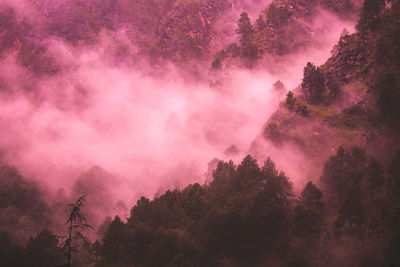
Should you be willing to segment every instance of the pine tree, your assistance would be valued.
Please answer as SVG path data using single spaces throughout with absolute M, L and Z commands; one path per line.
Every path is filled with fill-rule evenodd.
M 368 31 L 372 30 L 372 31 L 376 29 L 379 21 L 379 15 L 381 11 L 385 8 L 385 0 L 365 0 L 363 4 L 361 13 L 360 18 L 356 27 L 358 31 L 360 31 L 362 34 L 367 32 Z
M 310 62 L 308 62 L 306 67 L 304 69 L 304 73 L 303 80 L 301 85 L 305 96 L 307 100 L 314 103 L 318 103 L 322 101 L 323 99 L 323 95 L 326 89 L 325 84 L 325 79 L 321 69 Z
M 290 91 L 287 93 L 286 102 L 286 106 L 287 106 L 289 110 L 293 110 L 294 109 L 295 101 L 294 95 L 292 91 Z
M 240 18 L 238 21 L 238 27 L 235 32 L 239 35 L 239 40 L 242 46 L 245 46 L 252 41 L 253 37 L 254 30 L 253 29 L 249 18 L 247 13 L 246 12 L 242 12 L 244 13 L 241 13 Z
M 314 242 L 318 241 L 321 233 L 324 222 L 324 205 L 322 201 L 322 194 L 321 190 L 317 188 L 317 186 L 310 181 L 304 188 L 300 195 L 298 203 L 294 211 L 294 234 L 300 237 L 305 238 L 310 241 Z
M 239 35 L 239 41 L 241 45 L 241 53 L 243 57 L 251 60 L 254 59 L 258 58 L 258 49 L 254 44 L 254 31 L 247 13 L 243 12 L 242 14 L 241 12 L 240 18 L 238 21 L 238 27 L 235 32 Z

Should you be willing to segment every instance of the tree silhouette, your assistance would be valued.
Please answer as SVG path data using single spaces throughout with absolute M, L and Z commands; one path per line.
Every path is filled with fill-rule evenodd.
M 235 32 L 239 35 L 239 40 L 242 46 L 246 46 L 249 42 L 251 42 L 253 37 L 254 31 L 251 24 L 250 20 L 247 13 L 246 12 L 242 12 L 238 21 L 238 27 Z
M 289 110 L 293 110 L 294 109 L 295 101 L 296 101 L 294 95 L 292 91 L 290 91 L 287 93 L 286 100 L 286 105 Z
M 322 230 L 324 222 L 324 204 L 322 201 L 322 193 L 320 189 L 314 184 L 310 180 L 304 188 L 299 197 L 298 203 L 294 210 L 294 234 L 306 240 L 310 244 L 316 245 L 314 243 L 319 240 Z
M 379 20 L 379 14 L 385 7 L 385 0 L 365 0 L 363 4 L 360 16 L 360 18 L 356 27 L 361 33 L 364 33 L 369 30 L 375 30 L 378 24 Z
M 81 213 L 81 208 L 84 206 L 85 196 L 84 194 L 83 196 L 79 197 L 77 201 L 73 203 L 68 204 L 72 209 L 67 220 L 65 224 L 68 225 L 68 238 L 64 241 L 64 246 L 67 250 L 67 261 L 68 259 L 67 266 L 70 267 L 71 265 L 71 256 L 74 249 L 72 245 L 72 241 L 73 233 L 75 233 L 76 238 L 82 240 L 87 241 L 87 238 L 83 235 L 82 231 L 86 229 L 94 229 L 90 224 L 87 224 L 87 220 Z
M 301 86 L 302 86 L 303 91 L 307 100 L 312 102 L 314 103 L 318 103 L 322 101 L 323 99 L 323 95 L 326 89 L 325 87 L 325 83 L 324 76 L 320 68 L 315 66 L 315 65 L 310 62 L 308 62 L 306 67 L 304 69 L 304 74 Z
M 235 32 L 239 35 L 239 39 L 241 46 L 241 53 L 243 57 L 251 60 L 259 58 L 258 57 L 258 49 L 256 45 L 254 43 L 254 31 L 247 13 L 243 12 L 242 14 L 241 12 L 240 18 L 238 21 L 238 27 Z

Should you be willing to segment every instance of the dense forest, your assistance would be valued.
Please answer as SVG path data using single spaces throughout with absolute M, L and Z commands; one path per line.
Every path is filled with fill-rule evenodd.
M 46 106 L 39 79 L 49 79 L 58 86 L 62 87 L 57 75 L 67 75 L 70 80 L 79 79 L 68 72 L 77 66 L 60 60 L 43 40 L 62 40 L 75 49 L 94 49 L 111 32 L 126 31 L 126 39 L 115 36 L 107 52 L 114 64 L 147 66 L 151 75 L 160 74 L 159 69 L 170 64 L 189 79 L 208 79 L 211 88 L 222 94 L 229 73 L 233 68 L 253 72 L 266 68 L 269 74 L 281 71 L 288 57 L 297 57 L 309 49 L 321 46 L 326 29 L 318 26 L 322 17 L 329 14 L 340 20 L 356 21 L 354 33 L 343 31 L 329 58 L 321 66 L 306 59 L 300 83 L 288 90 L 282 81 L 275 82 L 271 89 L 283 96 L 264 124 L 243 157 L 235 143 L 224 150 L 225 160 L 211 160 L 204 181 L 194 179 L 174 185 L 150 181 L 158 186 L 156 194 L 134 191 L 130 197 L 136 204 L 130 207 L 118 195 L 122 193 L 119 177 L 97 165 L 81 173 L 70 185 L 70 192 L 58 185 L 53 191 L 21 166 L 10 160 L 25 143 L 12 147 L 9 135 L 0 134 L 5 141 L 0 142 L 0 266 L 99 266 L 299 266 L 400 266 L 400 1 L 371 0 L 359 1 L 292 0 L 276 1 L 229 1 L 225 0 L 193 1 L 101 1 L 25 1 L 32 4 L 39 19 L 21 15 L 22 11 L 10 4 L 0 5 L 0 54 L 3 72 L 0 76 L 0 92 L 5 104 L 23 94 L 38 106 Z M 76 115 L 88 105 L 83 98 L 91 93 L 82 89 L 71 102 L 53 99 L 60 110 L 71 109 Z M 288 150 L 300 158 L 307 171 L 301 173 L 302 178 L 289 176 L 290 171 L 277 166 L 291 166 Z M 7 77 L 6 64 L 11 56 L 24 71 L 21 80 Z M 143 176 L 150 175 L 152 169 L 163 168 L 151 162 L 152 166 L 139 173 Z M 107 126 L 102 128 L 116 143 L 118 138 L 107 131 Z M 170 124 L 179 125 L 179 120 L 170 116 Z M 52 139 L 63 138 L 58 134 L 51 132 Z M 7 120 L 0 116 L 0 123 L 6 127 Z M 60 90 L 60 94 L 67 99 L 68 91 Z M 104 106 L 105 112 L 111 112 L 112 106 Z M 75 165 L 63 159 L 71 169 Z M 69 143 L 62 149 L 69 150 Z
M 181 190 L 168 191 L 152 200 L 145 197 L 139 199 L 124 223 L 118 215 L 114 219 L 106 218 L 99 234 L 103 238 L 92 243 L 81 234 L 74 238 L 75 253 L 71 265 L 120 266 L 335 266 L 341 265 L 370 266 L 396 266 L 400 259 L 398 253 L 400 238 L 400 208 L 399 204 L 400 182 L 400 150 L 396 153 L 386 170 L 375 158 L 366 155 L 362 149 L 357 147 L 347 148 L 340 147 L 336 155 L 331 156 L 324 166 L 319 187 L 309 180 L 298 196 L 294 194 L 290 178 L 277 170 L 272 160 L 268 159 L 260 168 L 255 159 L 248 155 L 238 166 L 231 162 L 219 162 L 211 181 L 205 185 L 193 184 Z M 24 248 L 14 242 L 7 232 L 1 232 L 1 258 L 3 266 L 65 266 L 66 256 L 59 238 L 44 227 L 35 237 L 31 237 Z M 88 224 L 78 216 L 74 222 L 74 231 Z M 18 203 L 8 203 L 9 207 L 17 208 Z

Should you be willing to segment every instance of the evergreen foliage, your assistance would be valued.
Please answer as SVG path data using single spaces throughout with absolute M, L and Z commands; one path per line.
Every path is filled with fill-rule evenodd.
M 379 23 L 380 13 L 385 7 L 385 0 L 365 0 L 364 2 L 363 0 L 362 12 L 361 10 L 360 18 L 356 27 L 358 31 L 363 34 L 369 31 L 373 31 L 377 28 Z
M 239 35 L 239 40 L 241 47 L 241 56 L 246 59 L 253 60 L 257 58 L 258 58 L 258 48 L 255 46 L 254 41 L 254 30 L 247 13 L 243 11 L 243 14 L 242 12 L 238 21 L 238 27 L 235 32 Z
M 322 102 L 326 89 L 324 76 L 320 68 L 316 66 L 309 61 L 304 69 L 304 74 L 301 86 L 306 99 L 312 103 L 318 103 Z
M 287 93 L 286 100 L 286 105 L 289 110 L 293 110 L 295 106 L 295 99 L 294 95 L 292 91 L 290 91 Z

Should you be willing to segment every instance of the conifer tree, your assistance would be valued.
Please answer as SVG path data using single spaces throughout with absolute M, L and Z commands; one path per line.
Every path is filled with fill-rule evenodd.
M 323 99 L 323 95 L 326 89 L 325 84 L 325 79 L 321 69 L 310 62 L 308 62 L 306 67 L 304 69 L 304 74 L 301 86 L 305 96 L 308 101 L 315 103 L 321 102 Z
M 385 0 L 365 0 L 363 4 L 362 9 L 360 16 L 360 18 L 356 27 L 362 34 L 367 32 L 368 31 L 373 30 L 371 31 L 376 30 L 379 19 L 379 15 L 381 11 L 385 8 Z
M 294 95 L 292 91 L 289 91 L 287 94 L 286 101 L 286 105 L 289 110 L 293 110 L 294 109 L 295 101 Z
M 87 239 L 82 232 L 83 230 L 88 229 L 94 229 L 90 224 L 87 224 L 87 220 L 83 214 L 81 214 L 81 209 L 84 205 L 85 195 L 83 195 L 74 203 L 67 204 L 72 209 L 67 220 L 65 224 L 68 225 L 68 238 L 64 242 L 64 248 L 67 249 L 67 266 L 70 267 L 71 263 L 72 252 L 74 252 L 74 248 L 72 244 L 73 235 L 78 239 L 82 240 L 87 241 Z
M 258 56 L 258 50 L 256 46 L 254 44 L 254 31 L 247 13 L 243 12 L 242 14 L 241 12 L 240 18 L 238 21 L 238 27 L 235 32 L 239 35 L 239 41 L 241 45 L 241 53 L 244 58 L 251 59 L 256 59 Z

